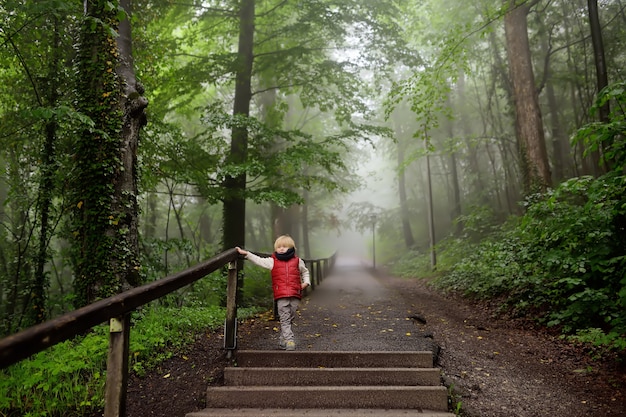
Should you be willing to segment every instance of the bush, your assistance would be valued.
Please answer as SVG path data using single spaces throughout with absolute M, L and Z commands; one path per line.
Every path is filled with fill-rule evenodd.
M 262 307 L 267 309 L 273 307 L 273 294 L 270 271 L 251 264 L 246 264 L 245 273 L 243 283 L 242 300 L 241 304 L 245 307 L 256 306 Z
M 393 262 L 391 268 L 391 272 L 395 275 L 400 277 L 423 276 L 431 273 L 431 264 L 429 254 L 423 254 L 417 251 L 409 251 L 401 257 Z
M 506 307 L 522 314 L 533 314 L 534 318 L 549 326 L 557 326 L 566 334 L 576 334 L 587 342 L 593 339 L 602 344 L 608 344 L 619 350 L 626 336 L 626 176 L 612 173 L 598 179 L 587 177 L 571 179 L 547 194 L 533 196 L 527 200 L 525 215 L 504 225 L 489 237 L 477 243 L 467 240 L 448 240 L 440 257 L 446 261 L 439 270 L 443 275 L 435 282 L 439 287 L 477 298 L 501 298 L 506 300 Z

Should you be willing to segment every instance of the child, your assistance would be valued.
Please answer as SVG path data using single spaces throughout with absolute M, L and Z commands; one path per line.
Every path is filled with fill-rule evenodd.
M 281 328 L 281 334 L 279 340 L 279 348 L 290 351 L 295 350 L 294 334 L 291 327 L 303 290 L 310 285 L 310 279 L 309 272 L 303 260 L 295 256 L 295 242 L 290 236 L 284 235 L 277 238 L 274 244 L 275 252 L 269 257 L 260 257 L 250 252 L 237 247 L 236 248 L 239 253 L 256 265 L 271 270 L 273 293 L 277 306 Z

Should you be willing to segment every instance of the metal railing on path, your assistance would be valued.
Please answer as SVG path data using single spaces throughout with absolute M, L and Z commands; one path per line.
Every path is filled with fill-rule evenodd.
M 110 329 L 107 368 L 104 417 L 116 417 L 125 415 L 129 352 L 130 321 L 131 313 L 138 308 L 190 284 L 227 265 L 228 272 L 226 318 L 224 329 L 224 347 L 230 357 L 236 346 L 237 300 L 237 261 L 241 259 L 236 249 L 229 249 L 208 260 L 188 269 L 161 279 L 96 302 L 56 318 L 34 326 L 0 340 L 0 369 L 5 368 L 59 343 L 81 334 L 102 323 L 109 321 Z M 313 288 L 320 283 L 333 267 L 335 259 L 335 255 L 325 259 L 305 260 L 311 272 L 311 282 Z

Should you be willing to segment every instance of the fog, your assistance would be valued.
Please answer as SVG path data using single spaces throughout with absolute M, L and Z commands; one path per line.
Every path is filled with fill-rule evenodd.
M 364 145 L 361 155 L 355 168 L 355 174 L 359 179 L 360 187 L 347 195 L 343 195 L 338 215 L 340 222 L 340 227 L 338 231 L 323 231 L 317 239 L 317 246 L 329 251 L 334 251 L 338 253 L 342 263 L 372 265 L 374 259 L 372 250 L 374 246 L 373 240 L 378 231 L 374 234 L 371 224 L 363 225 L 354 224 L 356 219 L 351 218 L 349 211 L 352 206 L 366 204 L 370 205 L 378 212 L 393 208 L 398 205 L 397 188 L 394 179 L 394 170 L 389 164 L 379 147 L 374 148 L 370 145 Z

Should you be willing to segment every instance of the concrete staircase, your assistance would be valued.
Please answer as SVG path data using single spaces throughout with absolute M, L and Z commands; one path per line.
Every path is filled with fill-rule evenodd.
M 236 365 L 225 368 L 224 386 L 210 387 L 207 392 L 207 409 L 187 414 L 187 417 L 268 417 L 307 416 L 312 417 L 351 416 L 382 416 L 455 417 L 448 411 L 447 389 L 441 385 L 439 369 L 433 367 L 433 354 L 429 351 L 406 352 L 328 351 L 250 351 L 237 351 L 235 358 Z

